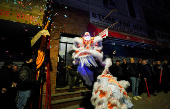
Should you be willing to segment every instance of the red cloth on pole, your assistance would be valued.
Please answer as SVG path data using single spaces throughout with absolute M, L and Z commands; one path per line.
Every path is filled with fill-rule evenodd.
M 159 84 L 161 84 L 162 73 L 162 69 L 160 75 L 160 80 Z
M 148 95 L 150 99 L 150 96 L 148 86 L 146 80 L 145 81 L 145 82 L 148 94 Z

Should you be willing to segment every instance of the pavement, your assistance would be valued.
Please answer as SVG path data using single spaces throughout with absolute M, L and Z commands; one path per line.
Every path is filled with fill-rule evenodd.
M 170 90 L 168 93 L 160 92 L 161 93 L 157 93 L 156 92 L 157 96 L 151 96 L 150 99 L 147 95 L 147 93 L 144 93 L 141 95 L 142 99 L 137 100 L 137 101 L 133 99 L 132 100 L 133 105 L 134 103 L 134 108 L 132 109 L 170 109 Z M 79 108 L 79 105 L 75 105 L 65 108 L 62 109 L 75 109 Z M 94 109 L 92 108 L 84 108 L 87 109 Z M 90 103 L 89 105 L 91 105 Z

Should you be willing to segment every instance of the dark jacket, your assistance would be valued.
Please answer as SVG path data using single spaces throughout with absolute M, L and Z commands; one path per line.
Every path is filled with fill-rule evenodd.
M 148 66 L 146 65 L 141 65 L 141 77 L 144 78 L 150 78 L 151 76 L 151 74 Z
M 122 69 L 120 65 L 119 66 L 115 64 L 113 70 L 114 68 L 113 72 L 114 70 L 114 75 L 117 77 L 122 77 L 123 75 Z
M 153 75 L 154 76 L 155 75 L 155 71 L 153 70 L 152 65 L 148 64 L 146 64 L 148 67 L 150 71 L 151 77 Z
M 129 63 L 127 69 L 129 76 L 130 77 L 139 77 L 139 72 L 137 68 L 137 65 L 134 63 Z
M 17 89 L 20 91 L 34 90 L 32 89 L 35 87 L 35 83 L 27 84 L 22 84 L 20 80 L 18 79 L 17 85 Z M 26 66 L 31 70 L 33 71 L 28 73 L 33 73 L 33 77 L 35 80 L 36 74 L 35 70 L 36 66 L 34 63 L 24 63 L 21 68 L 21 70 L 23 66 Z M 19 72 L 18 75 L 19 76 Z M 20 77 L 18 77 L 18 78 L 19 78 Z
M 58 65 L 57 70 L 59 71 L 57 72 L 61 74 L 59 75 L 65 75 L 66 71 L 65 65 L 66 66 L 64 62 L 59 62 Z
M 13 73 L 12 68 L 9 68 L 5 66 L 2 66 L 2 67 L 0 71 L 0 87 L 2 88 L 6 88 L 7 89 L 11 87 L 13 80 Z
M 155 72 L 154 68 L 155 70 L 155 65 L 151 65 L 153 64 L 149 65 L 151 66 L 151 71 L 150 69 L 151 75 L 152 76 L 156 75 L 155 74 Z
M 124 76 L 128 76 L 128 75 L 127 71 L 128 63 L 124 64 L 123 62 L 121 65 L 122 71 Z
M 154 66 L 155 75 L 159 76 L 161 72 L 161 69 L 157 68 L 162 66 L 157 64 Z
M 16 83 L 18 82 L 18 77 L 19 71 L 15 71 L 17 72 L 13 72 L 13 82 Z

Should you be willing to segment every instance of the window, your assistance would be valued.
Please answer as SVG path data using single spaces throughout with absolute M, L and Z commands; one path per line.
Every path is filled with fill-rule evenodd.
M 103 7 L 109 9 L 114 10 L 112 9 L 116 9 L 116 2 L 115 1 L 117 0 L 103 0 Z
M 129 8 L 129 13 L 131 17 L 136 18 L 136 15 L 134 7 L 133 2 L 132 0 L 127 0 L 128 10 Z

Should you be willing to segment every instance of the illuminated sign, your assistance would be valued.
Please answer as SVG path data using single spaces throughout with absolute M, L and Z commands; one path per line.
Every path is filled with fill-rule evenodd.
M 15 2 L 15 0 L 14 1 L 6 0 L 0 0 L 0 19 L 8 20 L 16 22 L 24 23 L 29 24 L 42 26 L 43 15 L 44 13 L 46 3 L 45 1 L 35 0 L 30 1 L 28 0 L 24 0 L 21 2 L 19 1 Z
M 127 22 L 123 20 L 120 20 L 120 19 L 108 16 L 101 24 L 101 22 L 106 16 L 93 12 L 90 12 L 90 22 L 94 24 L 102 25 L 107 27 L 116 22 L 118 22 L 117 24 L 110 28 L 114 28 L 114 29 L 130 33 L 134 33 L 140 35 L 148 36 L 147 31 L 148 30 L 144 27 L 137 24 L 131 23 L 132 22 Z

